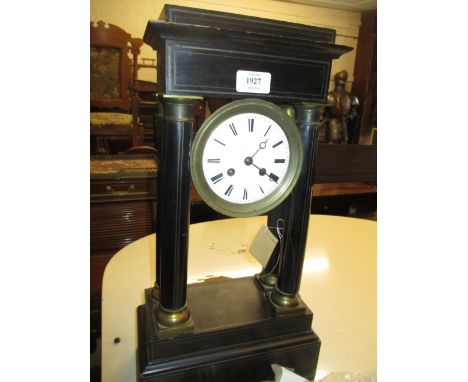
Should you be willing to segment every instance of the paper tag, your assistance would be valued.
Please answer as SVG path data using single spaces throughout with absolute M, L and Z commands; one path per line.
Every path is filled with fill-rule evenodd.
M 301 376 L 296 374 L 292 371 L 282 366 L 276 364 L 272 364 L 271 366 L 275 374 L 275 382 L 309 382 L 305 378 Z
M 271 74 L 267 72 L 245 71 L 243 70 L 238 70 L 236 74 L 236 91 L 239 92 L 256 93 L 265 94 L 269 94 L 270 92 Z
M 272 254 L 273 251 L 277 244 L 278 240 L 269 230 L 264 224 L 260 228 L 251 245 L 249 250 L 253 257 L 259 261 L 262 266 L 265 267 Z

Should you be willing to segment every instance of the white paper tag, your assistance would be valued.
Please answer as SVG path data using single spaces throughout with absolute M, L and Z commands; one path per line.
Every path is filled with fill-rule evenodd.
M 269 94 L 270 92 L 271 74 L 267 72 L 245 71 L 243 70 L 238 70 L 236 74 L 236 91 L 239 92 L 256 93 L 265 94 Z
M 269 260 L 275 247 L 277 244 L 278 240 L 269 230 L 264 224 L 260 228 L 251 245 L 249 250 L 253 257 L 264 267 L 265 267 Z
M 275 382 L 308 382 L 307 379 L 296 374 L 292 371 L 282 366 L 276 364 L 272 364 L 271 366 L 275 374 Z

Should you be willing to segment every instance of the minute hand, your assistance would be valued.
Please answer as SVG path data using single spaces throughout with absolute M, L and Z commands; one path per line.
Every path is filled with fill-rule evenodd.
M 263 142 L 260 142 L 259 147 L 257 150 L 251 157 L 252 158 L 261 150 L 259 149 L 264 149 L 266 148 L 266 144 L 268 140 L 268 139 Z

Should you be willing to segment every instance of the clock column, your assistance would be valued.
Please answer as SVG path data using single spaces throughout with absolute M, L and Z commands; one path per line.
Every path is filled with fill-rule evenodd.
M 285 230 L 284 223 L 285 215 L 289 207 L 288 201 L 289 197 L 275 208 L 267 213 L 267 226 L 271 233 L 278 239 L 278 243 L 274 249 L 270 258 L 260 274 L 256 275 L 256 278 L 260 285 L 265 290 L 271 290 L 275 285 L 278 279 L 279 259 L 282 255 L 284 251 L 282 236 Z M 295 121 L 295 108 L 291 105 L 281 105 L 285 112 Z
M 280 256 L 278 280 L 271 294 L 272 301 L 277 313 L 287 313 L 293 311 L 306 309 L 298 297 L 305 253 L 309 220 L 310 216 L 314 167 L 317 148 L 318 128 L 320 116 L 321 105 L 309 103 L 299 103 L 294 105 L 296 110 L 296 122 L 301 134 L 304 151 L 304 159 L 300 175 L 295 187 L 287 199 L 279 207 L 284 215 L 285 226 L 283 240 L 284 249 Z
M 189 158 L 192 136 L 193 114 L 193 106 L 197 98 L 163 96 L 164 120 L 158 138 L 159 153 L 157 211 L 156 223 L 158 229 L 157 233 L 156 248 L 157 279 L 152 295 L 160 300 L 157 312 L 157 319 L 159 331 L 159 338 L 164 337 L 166 332 L 170 337 L 180 331 L 193 330 L 193 325 L 186 302 L 187 282 L 187 271 L 190 213 L 190 181 Z
M 154 120 L 154 137 L 155 147 L 157 151 L 158 159 L 158 166 L 164 163 L 163 153 L 162 146 L 162 138 L 164 122 L 164 112 L 163 103 L 160 98 L 156 106 L 156 112 L 153 116 Z M 161 267 L 160 263 L 161 257 L 161 246 L 157 244 L 156 249 L 156 278 L 155 282 L 154 287 L 151 292 L 152 297 L 154 298 L 156 302 L 159 302 L 159 295 L 160 275 Z M 162 190 L 164 187 L 164 183 L 163 176 L 162 172 L 158 172 L 157 181 L 157 190 Z M 156 210 L 156 218 L 154 224 L 154 232 L 158 232 L 157 216 L 159 216 Z
M 267 263 L 260 273 L 256 275 L 256 279 L 260 286 L 265 290 L 272 290 L 278 279 L 278 263 L 282 250 L 282 241 L 278 234 L 278 229 L 282 234 L 284 231 L 284 227 L 278 222 L 285 218 L 281 207 L 284 205 L 284 202 L 268 213 L 267 222 L 267 226 L 271 233 L 278 239 L 278 243 L 275 247 Z

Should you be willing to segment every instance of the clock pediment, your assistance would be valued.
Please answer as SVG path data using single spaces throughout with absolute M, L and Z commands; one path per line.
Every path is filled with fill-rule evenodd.
M 158 71 L 158 84 L 162 93 L 173 95 L 191 95 L 196 94 L 208 97 L 243 98 L 247 96 L 254 96 L 277 101 L 304 101 L 325 103 L 327 94 L 332 60 L 351 50 L 353 48 L 334 44 L 335 35 L 326 28 L 320 28 L 246 16 L 225 14 L 221 12 L 198 10 L 193 10 L 189 8 L 166 6 L 161 17 L 166 21 L 152 20 L 148 22 L 144 37 L 144 41 L 158 51 L 158 68 L 165 68 Z M 238 90 L 236 82 L 238 70 L 261 72 L 271 74 L 271 87 L 268 93 L 243 92 Z

